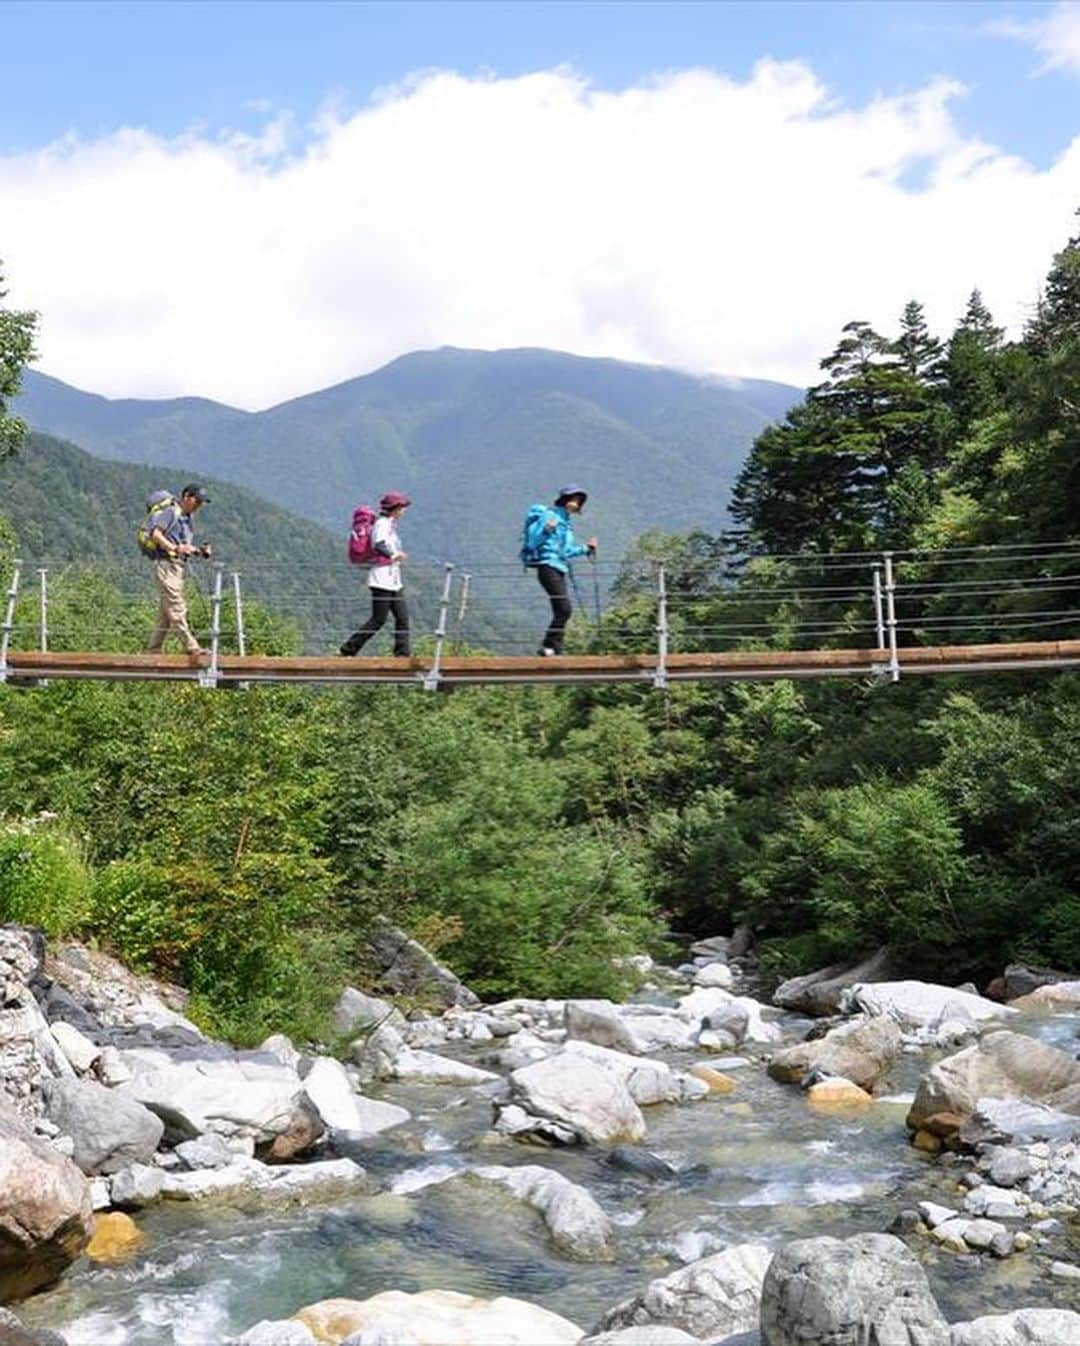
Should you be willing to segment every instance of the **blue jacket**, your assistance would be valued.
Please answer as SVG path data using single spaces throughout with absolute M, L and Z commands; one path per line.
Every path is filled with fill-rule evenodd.
M 564 573 L 568 572 L 570 559 L 587 554 L 588 548 L 575 540 L 570 513 L 562 506 L 545 506 L 537 504 L 530 507 L 527 513 L 528 522 L 525 532 L 524 544 L 534 559 L 531 564 L 550 566 Z M 550 518 L 556 519 L 556 526 L 548 531 L 546 524 Z

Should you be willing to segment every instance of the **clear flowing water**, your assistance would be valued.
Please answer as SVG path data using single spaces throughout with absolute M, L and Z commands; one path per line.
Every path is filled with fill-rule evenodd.
M 925 1197 L 957 1205 L 955 1181 L 966 1165 L 929 1159 L 909 1147 L 903 1122 L 913 1090 L 928 1061 L 922 1055 L 901 1057 L 882 1096 L 867 1113 L 854 1119 L 815 1115 L 799 1089 L 770 1081 L 760 1060 L 733 1071 L 739 1091 L 690 1105 L 647 1108 L 648 1148 L 679 1170 L 673 1179 L 653 1181 L 612 1167 L 601 1149 L 545 1150 L 490 1137 L 491 1104 L 473 1091 L 441 1086 L 387 1086 L 381 1096 L 411 1108 L 414 1122 L 358 1156 L 384 1190 L 349 1202 L 264 1213 L 170 1204 L 151 1208 L 136 1217 L 147 1238 L 144 1251 L 122 1266 L 97 1266 L 82 1258 L 58 1288 L 20 1307 L 26 1321 L 64 1331 L 70 1346 L 215 1346 L 264 1318 L 287 1318 L 303 1305 L 328 1297 L 363 1298 L 384 1290 L 454 1289 L 486 1296 L 508 1294 L 541 1304 L 588 1329 L 601 1312 L 657 1276 L 737 1242 L 885 1230 L 896 1212 Z M 589 1189 L 618 1227 L 618 1258 L 612 1263 L 578 1263 L 554 1251 L 540 1216 L 495 1189 L 437 1180 L 472 1163 L 544 1163 Z M 1052 1249 L 997 1261 L 939 1253 L 927 1240 L 913 1239 L 943 1310 L 952 1321 L 1033 1304 L 1080 1308 L 1080 1293 L 1046 1274 L 1051 1256 L 1080 1258 L 1065 1238 Z M 1025 1021 L 1024 1030 L 1074 1052 L 1079 1015 Z M 805 1021 L 783 1020 L 787 1040 L 801 1037 Z M 673 1065 L 696 1059 L 667 1053 Z

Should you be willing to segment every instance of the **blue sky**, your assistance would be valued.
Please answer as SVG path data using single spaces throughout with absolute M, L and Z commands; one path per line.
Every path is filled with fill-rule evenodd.
M 348 3 L 0 1 L 0 254 L 12 303 L 40 311 L 41 369 L 109 396 L 200 394 L 254 409 L 366 372 L 409 350 L 445 345 L 491 348 L 531 345 L 673 366 L 710 375 L 811 382 L 845 321 L 865 318 L 887 334 L 907 300 L 920 299 L 935 330 L 947 336 L 976 285 L 1010 334 L 1022 331 L 1054 253 L 1073 231 L 1080 198 L 1080 0 L 1009 3 L 839 3 L 533 2 Z
M 254 126 L 261 106 L 291 108 L 304 122 L 331 96 L 348 106 L 362 105 L 378 88 L 430 67 L 510 76 L 567 63 L 603 88 L 621 88 L 661 70 L 701 64 L 743 78 L 762 56 L 807 61 L 838 97 L 857 101 L 910 89 L 938 74 L 953 76 L 969 89 L 956 114 L 959 125 L 1043 166 L 1060 151 L 1080 119 L 1080 83 L 1067 69 L 1047 69 L 1029 44 L 994 33 L 995 26 L 1031 24 L 1053 12 L 1053 4 L 901 1 L 686 3 L 682 0 L 601 3 L 449 0 L 378 3 L 205 0 L 195 2 L 96 3 L 92 0 L 11 0 L 0 5 L 3 18 L 5 110 L 0 127 L 0 152 L 30 148 L 70 132 L 89 137 L 134 124 L 171 136 L 192 127 Z

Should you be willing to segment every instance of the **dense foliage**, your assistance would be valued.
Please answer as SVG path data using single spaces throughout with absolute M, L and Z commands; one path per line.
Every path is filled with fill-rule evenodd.
M 23 420 L 9 412 L 7 403 L 19 393 L 25 367 L 35 357 L 34 342 L 37 323 L 37 313 L 8 309 L 0 302 L 0 461 L 17 451 L 28 428 Z M 0 301 L 6 297 L 3 272 L 0 267 Z
M 272 1028 L 315 1035 L 341 983 L 366 978 L 364 929 L 381 910 L 426 939 L 483 994 L 616 994 L 625 983 L 623 955 L 654 946 L 666 927 L 713 932 L 749 923 L 776 971 L 796 970 L 889 944 L 902 971 L 954 981 L 991 976 L 1011 957 L 1080 968 L 1080 674 L 1067 672 L 963 678 L 681 686 L 662 696 L 638 687 L 575 690 L 473 689 L 436 697 L 409 690 L 201 692 L 191 687 L 56 685 L 0 692 L 0 913 L 98 937 L 137 965 L 167 971 L 193 987 L 196 1012 L 217 1027 L 251 1039 Z M 735 537 L 645 535 L 616 592 L 608 637 L 631 647 L 651 638 L 656 613 L 632 581 L 643 558 L 664 556 L 678 604 L 672 639 L 687 649 L 753 614 L 756 640 L 780 646 L 804 639 L 804 621 L 829 616 L 829 640 L 847 639 L 866 615 L 833 592 L 825 551 L 964 547 L 904 564 L 928 586 L 903 623 L 904 641 L 1046 635 L 1077 635 L 1077 560 L 1054 549 L 1027 563 L 971 548 L 1080 539 L 1080 244 L 1074 240 L 1056 257 L 1042 301 L 1021 341 L 1007 344 L 977 293 L 949 340 L 937 341 L 912 303 L 891 338 L 853 322 L 823 365 L 827 380 L 757 441 L 735 492 Z M 946 563 L 961 584 L 1022 570 L 1045 582 L 1037 611 L 1007 588 L 945 612 L 930 582 Z M 127 620 L 131 599 L 99 577 L 59 590 L 55 602 L 67 621 Z M 288 636 L 267 612 L 252 617 L 266 644 Z

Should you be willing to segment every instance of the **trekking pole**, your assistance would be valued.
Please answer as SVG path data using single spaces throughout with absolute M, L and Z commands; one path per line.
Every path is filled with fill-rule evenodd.
M 595 619 L 595 625 L 598 631 L 600 626 L 601 614 L 600 593 L 599 586 L 598 571 L 595 550 L 589 556 L 592 569 L 593 587 L 593 595 Z
M 463 625 L 468 609 L 471 574 L 467 572 L 462 575 L 460 590 L 459 604 L 456 616 L 454 644 L 455 651 L 460 652 Z

